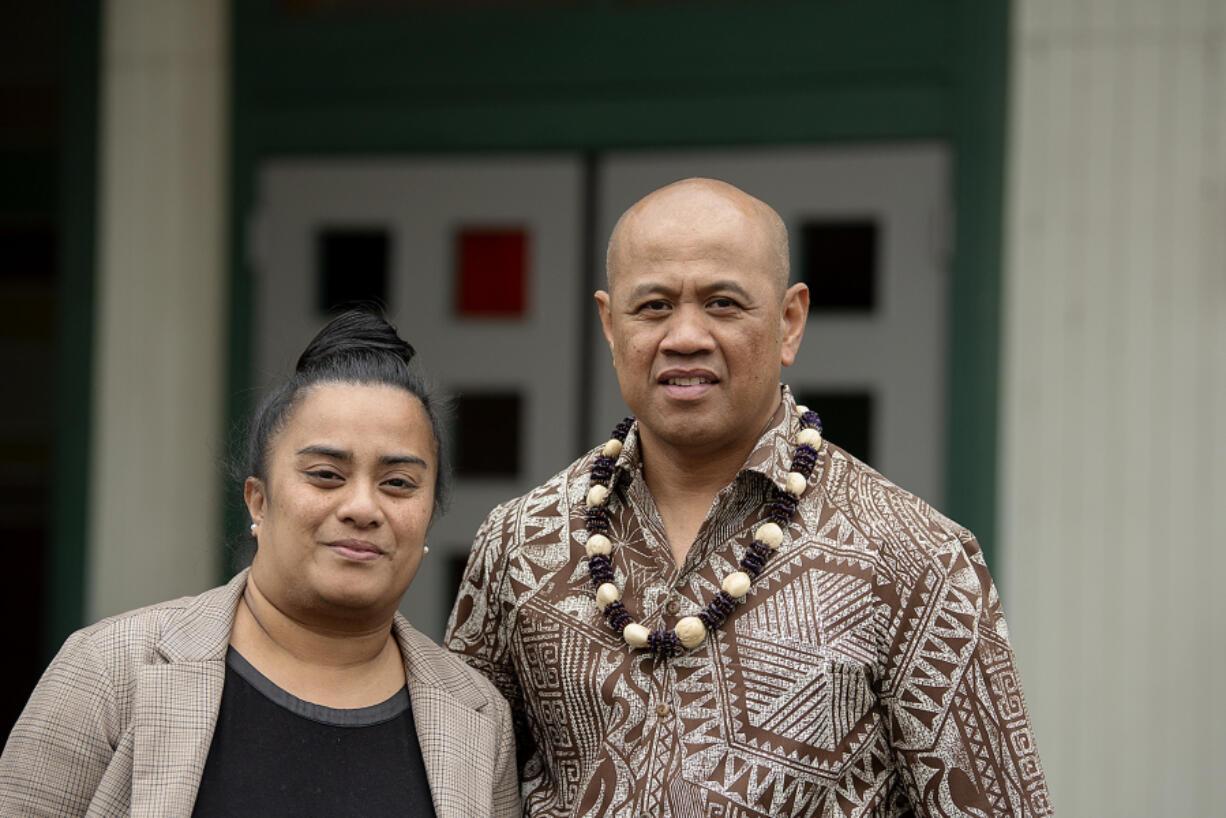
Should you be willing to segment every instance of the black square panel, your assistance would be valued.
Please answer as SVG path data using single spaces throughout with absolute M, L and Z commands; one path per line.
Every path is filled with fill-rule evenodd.
M 522 400 L 520 394 L 513 392 L 462 392 L 456 402 L 454 449 L 457 475 L 462 478 L 515 478 L 520 472 Z
M 842 391 L 796 390 L 797 403 L 805 405 L 818 413 L 822 420 L 823 436 L 857 458 L 871 465 L 873 455 L 872 424 L 874 404 L 873 395 L 866 391 Z
M 853 219 L 809 220 L 800 226 L 801 250 L 799 277 L 810 287 L 811 312 L 871 312 L 877 305 L 878 252 L 879 230 L 874 219 Z
M 386 306 L 390 256 L 390 237 L 386 229 L 370 228 L 323 228 L 316 235 L 317 309 L 325 314 L 343 306 L 361 303 Z

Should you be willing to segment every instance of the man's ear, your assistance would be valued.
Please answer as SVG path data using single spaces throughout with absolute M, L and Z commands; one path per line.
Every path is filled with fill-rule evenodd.
M 251 475 L 244 483 L 244 498 L 252 522 L 258 524 L 263 520 L 266 508 L 266 491 L 263 481 Z
M 597 304 L 603 332 L 611 352 L 615 354 L 614 343 L 614 338 L 611 323 L 611 301 L 610 294 L 604 290 L 599 290 L 595 292 L 594 297 Z
M 790 366 L 794 361 L 799 350 L 806 324 L 809 305 L 809 289 L 804 283 L 797 283 L 786 291 L 781 310 L 781 365 Z

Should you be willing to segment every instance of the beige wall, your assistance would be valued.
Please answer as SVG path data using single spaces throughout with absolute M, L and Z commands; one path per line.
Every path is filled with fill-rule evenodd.
M 1007 200 L 1001 499 L 1004 596 L 1036 731 L 1058 815 L 1179 816 L 1219 814 L 1226 799 L 1226 710 L 1219 701 L 1225 682 L 1222 576 L 1226 501 L 1226 71 L 1226 5 L 1217 0 L 1154 1 L 1018 0 L 1015 5 L 1011 138 Z
M 97 332 L 94 351 L 95 380 L 86 620 L 212 586 L 218 574 L 218 500 L 225 324 L 222 313 L 224 273 L 223 183 L 227 176 L 225 157 L 226 3 L 221 0 L 112 0 L 103 4 Z

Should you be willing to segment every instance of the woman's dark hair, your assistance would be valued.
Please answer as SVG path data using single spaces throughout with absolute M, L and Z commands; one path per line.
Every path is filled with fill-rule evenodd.
M 443 511 L 449 498 L 450 474 L 446 458 L 442 399 L 433 393 L 423 377 L 411 363 L 416 352 L 379 313 L 371 309 L 350 309 L 336 316 L 309 343 L 299 358 L 293 375 L 263 400 L 252 417 L 247 437 L 244 476 L 254 476 L 267 483 L 268 456 L 272 440 L 283 427 L 307 390 L 323 383 L 377 384 L 397 387 L 415 396 L 422 404 L 430 420 L 436 445 L 437 473 L 434 496 L 436 510 Z

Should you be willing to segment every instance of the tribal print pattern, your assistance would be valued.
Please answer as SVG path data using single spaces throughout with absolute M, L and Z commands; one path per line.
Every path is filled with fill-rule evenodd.
M 782 545 L 723 627 L 690 653 L 664 660 L 628 648 L 600 617 L 586 567 L 584 501 L 594 451 L 537 489 L 492 511 L 479 531 L 448 630 L 447 645 L 491 678 L 509 700 L 517 717 L 526 816 L 666 816 L 677 818 L 792 816 L 1044 816 L 1052 813 L 998 598 L 979 548 L 971 534 L 830 443 L 824 443 L 812 478 Z M 789 389 L 780 408 L 737 478 L 719 494 L 682 568 L 673 562 L 658 513 L 642 477 L 635 429 L 619 459 L 609 506 L 615 573 L 630 615 L 649 628 L 669 627 L 704 607 L 740 560 L 773 487 L 783 485 L 798 418 Z

